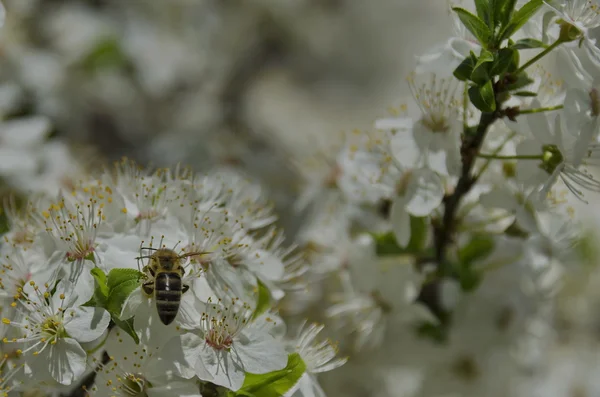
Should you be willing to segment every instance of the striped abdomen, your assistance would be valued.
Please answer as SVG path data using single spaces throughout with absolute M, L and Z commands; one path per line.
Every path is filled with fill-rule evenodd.
M 182 293 L 182 281 L 178 272 L 161 272 L 156 275 L 155 282 L 155 292 L 156 306 L 159 317 L 163 324 L 168 325 L 176 318 L 179 309 Z

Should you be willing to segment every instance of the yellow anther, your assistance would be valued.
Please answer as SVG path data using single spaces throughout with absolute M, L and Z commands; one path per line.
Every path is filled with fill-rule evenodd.
M 2 321 L 4 324 L 11 324 L 11 321 L 9 319 L 5 318 L 3 318 Z

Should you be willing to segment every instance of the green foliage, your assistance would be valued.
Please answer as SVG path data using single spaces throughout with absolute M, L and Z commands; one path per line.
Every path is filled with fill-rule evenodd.
M 411 238 L 406 248 L 399 247 L 393 232 L 381 233 L 380 234 L 374 233 L 371 234 L 375 240 L 376 244 L 376 252 L 378 256 L 413 254 L 422 253 L 426 247 L 428 235 L 428 218 L 411 216 Z
M 484 49 L 481 53 L 475 65 L 469 79 L 478 85 L 483 85 L 491 79 L 490 71 L 494 60 L 494 55 L 490 52 Z
M 468 90 L 469 98 L 475 107 L 483 112 L 491 112 L 496 110 L 496 104 L 494 90 L 493 86 L 491 81 L 487 81 L 483 86 L 472 85 Z
M 475 54 L 471 51 L 470 55 L 463 60 L 459 66 L 455 69 L 453 73 L 456 78 L 461 81 L 465 81 L 470 80 L 474 69 L 476 64 L 477 64 L 478 60 Z
M 529 91 L 520 91 L 513 93 L 513 95 L 523 97 L 533 97 L 537 96 L 537 93 Z
M 257 296 L 257 303 L 256 308 L 252 317 L 255 318 L 267 311 L 270 305 L 271 298 L 269 289 L 259 280 L 257 280 L 257 289 L 258 287 Z
M 520 57 L 518 51 L 514 49 L 510 48 L 503 48 L 498 51 L 493 64 L 489 73 L 493 76 L 499 76 L 505 73 L 510 73 L 514 72 L 518 69 Z
M 533 17 L 543 4 L 543 0 L 531 0 L 522 7 L 512 15 L 510 21 L 501 31 L 499 35 L 499 42 L 500 42 L 511 37 L 532 17 Z
M 493 5 L 494 15 L 496 23 L 495 22 L 495 27 L 501 29 L 505 27 L 510 21 L 514 11 L 515 5 L 516 7 L 517 0 L 487 0 L 494 4 Z
M 483 48 L 479 56 L 472 52 L 466 57 L 454 71 L 454 76 L 461 81 L 468 82 L 468 96 L 473 105 L 482 112 L 493 113 L 510 97 L 512 91 L 519 90 L 532 82 L 524 71 L 519 72 L 520 62 L 519 50 L 535 48 L 549 48 L 543 42 L 533 39 L 521 39 L 515 43 L 509 38 L 520 29 L 541 7 L 543 0 L 531 0 L 516 11 L 516 0 L 475 0 L 477 16 L 460 7 L 453 8 L 463 24 L 477 39 Z M 503 48 L 499 47 L 508 40 L 507 46 Z
M 129 319 L 124 321 L 119 318 L 124 303 L 134 289 L 140 286 L 140 280 L 144 274 L 134 269 L 112 269 L 107 276 L 102 270 L 96 267 L 90 271 L 95 280 L 95 289 L 93 297 L 91 301 L 86 303 L 86 306 L 92 306 L 103 307 L 110 313 L 112 320 L 115 324 L 126 332 L 138 343 L 139 339 L 133 328 L 133 319 Z
M 529 49 L 543 48 L 547 48 L 547 45 L 542 42 L 542 41 L 534 39 L 528 38 L 519 40 L 510 46 L 512 48 L 516 50 Z
M 109 68 L 115 68 L 120 69 L 128 66 L 129 62 L 126 56 L 120 47 L 119 40 L 115 37 L 107 37 L 97 43 L 95 47 L 85 56 L 81 59 L 80 64 L 84 70 L 92 72 L 98 70 Z
M 493 238 L 489 235 L 481 234 L 477 234 L 463 247 L 458 250 L 458 259 L 462 264 L 466 263 L 470 264 L 478 260 L 484 259 L 491 254 L 494 248 L 494 242 Z
M 93 299 L 95 302 L 95 306 L 105 307 L 108 297 L 109 293 L 109 289 L 106 283 L 106 276 L 104 272 L 100 269 L 96 267 L 91 270 L 91 273 L 95 280 L 95 289 Z
M 489 42 L 492 37 L 492 32 L 485 22 L 480 19 L 479 17 L 472 14 L 468 11 L 462 8 L 458 7 L 454 7 L 453 9 L 457 14 L 459 18 L 463 24 L 477 39 L 483 47 L 487 47 Z
M 485 259 L 494 251 L 494 240 L 492 236 L 484 234 L 475 234 L 467 244 L 459 249 L 457 254 L 458 262 L 455 266 L 455 272 L 462 290 L 466 292 L 475 290 L 480 283 L 482 278 L 481 274 L 474 266 L 475 262 Z
M 247 373 L 242 387 L 238 392 L 229 392 L 229 397 L 239 396 L 252 397 L 281 397 L 297 384 L 300 378 L 306 372 L 306 366 L 299 354 L 293 353 L 288 356 L 288 362 L 286 367 L 281 370 L 259 375 Z

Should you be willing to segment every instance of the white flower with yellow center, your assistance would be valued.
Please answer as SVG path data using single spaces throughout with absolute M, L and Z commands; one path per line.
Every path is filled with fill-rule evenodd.
M 295 339 L 289 342 L 291 349 L 299 354 L 306 366 L 306 371 L 302 376 L 298 382 L 293 388 L 293 396 L 314 397 L 325 396 L 324 392 L 318 382 L 316 374 L 330 371 L 339 367 L 346 363 L 347 358 L 336 358 L 337 354 L 337 347 L 330 340 L 326 340 L 319 342 L 316 340 L 319 334 L 325 327 L 321 324 L 311 324 L 307 326 L 304 321 L 299 328 L 298 333 Z M 287 394 L 290 395 L 290 390 Z
M 544 0 L 544 3 L 555 13 L 557 17 L 561 19 L 563 23 L 567 23 L 573 26 L 579 30 L 581 34 L 586 40 L 590 40 L 589 33 L 590 30 L 600 26 L 600 8 L 598 2 L 595 0 Z
M 136 344 L 129 336 L 119 329 L 113 329 L 107 339 L 105 347 L 110 359 L 108 363 L 101 365 L 97 373 L 95 385 L 88 390 L 92 396 L 137 397 L 170 397 L 174 396 L 191 397 L 201 397 L 196 381 L 179 378 L 163 368 L 162 364 L 160 348 L 148 346 L 142 343 Z
M 91 298 L 94 289 L 78 284 L 74 285 L 61 281 L 57 284 L 55 292 L 51 293 L 51 287 L 46 285 L 43 291 L 35 282 L 31 281 L 23 289 L 20 297 L 16 302 L 19 315 L 14 321 L 4 317 L 2 322 L 19 329 L 21 337 L 9 340 L 4 338 L 4 343 L 12 342 L 25 344 L 21 353 L 26 357 L 30 357 L 27 361 L 38 381 L 48 377 L 64 385 L 69 385 L 78 380 L 85 371 L 87 354 L 80 344 L 93 341 L 102 336 L 108 326 L 110 319 L 108 312 L 102 308 L 81 306 Z
M 403 168 L 429 167 L 441 173 L 456 173 L 460 164 L 460 135 L 462 131 L 462 123 L 460 118 L 459 81 L 452 77 L 440 78 L 433 74 L 429 75 L 429 81 L 423 82 L 426 77 L 412 74 L 408 77 L 409 87 L 421 114 L 418 120 L 408 117 L 403 117 L 380 119 L 375 122 L 376 129 L 391 131 L 393 135 L 389 142 L 393 155 Z M 442 154 L 443 160 L 439 158 L 436 154 Z
M 242 305 L 237 302 L 227 305 L 209 302 L 203 305 L 200 327 L 172 340 L 167 345 L 165 350 L 183 352 L 175 362 L 184 363 L 178 366 L 179 375 L 189 379 L 195 375 L 201 380 L 208 381 L 218 385 L 226 387 L 233 391 L 237 391 L 242 387 L 246 373 L 262 374 L 283 369 L 286 365 L 288 356 L 282 343 L 273 337 L 267 330 L 273 325 L 268 323 L 268 317 L 260 317 L 251 322 L 252 313 L 247 305 Z M 179 351 L 173 348 L 179 343 Z
M 522 183 L 537 190 L 538 200 L 545 200 L 546 196 L 555 183 L 560 179 L 572 194 L 584 201 L 584 191 L 600 192 L 600 183 L 586 167 L 591 166 L 598 166 L 600 157 L 600 145 L 590 143 L 589 138 L 592 134 L 584 127 L 578 131 L 569 131 L 562 115 L 556 115 L 553 119 L 543 114 L 539 113 L 528 115 L 529 137 L 521 142 L 516 148 L 516 152 L 519 157 L 516 172 L 517 179 Z
M 107 172 L 103 177 L 103 183 L 107 186 L 114 187 L 113 191 L 123 203 L 122 213 L 126 214 L 131 223 L 137 226 L 137 231 L 143 234 L 148 234 L 153 223 L 160 219 L 164 219 L 167 214 L 171 187 L 164 178 L 165 174 L 159 170 L 152 174 L 144 170 L 132 161 L 125 159 L 115 165 L 114 176 Z

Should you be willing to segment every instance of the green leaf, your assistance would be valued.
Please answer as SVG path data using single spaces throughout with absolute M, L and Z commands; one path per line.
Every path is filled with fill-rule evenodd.
M 259 316 L 269 309 L 271 296 L 269 290 L 261 281 L 257 279 L 257 286 L 258 290 L 257 297 L 257 305 L 253 315 L 253 319 Z
M 469 88 L 468 93 L 469 97 L 471 101 L 475 107 L 483 112 L 491 112 L 495 111 L 496 107 L 493 86 L 491 81 L 488 81 L 485 85 L 481 86 L 473 86 Z
M 490 255 L 494 248 L 494 240 L 490 235 L 478 234 L 473 236 L 471 240 L 463 247 L 458 250 L 458 259 L 463 264 L 472 264 L 474 261 L 483 259 Z
M 504 28 L 508 24 L 510 20 L 517 2 L 517 0 L 493 0 L 494 12 L 494 16 L 496 23 L 496 27 Z
M 463 264 L 457 271 L 459 281 L 462 291 L 467 292 L 474 291 L 480 284 L 482 280 L 482 275 L 477 271 L 469 264 Z
M 491 64 L 494 61 L 494 57 L 492 53 L 484 49 L 483 48 L 471 75 L 470 79 L 474 82 L 479 85 L 483 85 L 489 80 L 491 76 L 490 74 Z
M 438 323 L 426 322 L 421 323 L 417 325 L 415 330 L 420 337 L 426 338 L 441 344 L 447 341 L 449 333 L 448 325 L 442 322 Z
M 521 39 L 514 43 L 511 47 L 517 50 L 528 49 L 545 48 L 549 47 L 546 44 L 539 40 L 528 38 L 524 39 Z
M 135 280 L 137 281 L 144 276 L 144 274 L 135 269 L 123 268 L 115 268 L 110 271 L 108 275 L 107 282 L 107 286 L 109 290 L 113 290 L 115 288 L 120 284 L 131 280 Z
M 120 47 L 119 40 L 113 37 L 107 37 L 106 39 L 100 40 L 90 52 L 80 60 L 80 64 L 83 69 L 92 72 L 96 70 L 108 68 L 123 68 L 128 66 L 129 64 L 127 57 Z
M 487 47 L 488 44 L 492 36 L 492 32 L 486 24 L 479 18 L 468 11 L 462 8 L 458 7 L 454 7 L 453 10 L 457 13 L 459 18 L 464 25 L 478 40 L 483 47 Z
M 388 232 L 386 233 L 372 233 L 371 235 L 375 240 L 376 248 L 376 252 L 377 256 L 397 255 L 406 253 L 404 249 L 398 246 L 396 239 L 393 232 Z
M 490 29 L 494 29 L 494 16 L 491 9 L 491 5 L 492 1 L 488 0 L 475 0 L 475 4 L 477 13 L 477 15 L 481 20 L 485 22 Z
M 510 91 L 516 90 L 524 87 L 528 86 L 534 82 L 527 74 L 525 70 L 517 75 L 513 82 L 507 84 L 506 89 Z
M 120 316 L 123 304 L 134 290 L 140 286 L 139 280 L 134 279 L 122 282 L 110 291 L 106 304 L 106 308 L 112 315 L 116 316 Z
M 537 93 L 529 91 L 518 91 L 519 92 L 515 92 L 513 95 L 517 96 L 526 97 L 534 97 L 538 95 Z
M 129 335 L 132 337 L 136 344 L 139 344 L 139 338 L 133 327 L 133 323 L 134 319 L 132 318 L 131 318 L 127 320 L 122 320 L 115 316 L 111 316 L 112 320 L 116 325 L 117 326 L 124 331 Z
M 501 32 L 499 37 L 501 41 L 509 38 L 521 28 L 539 9 L 543 4 L 543 0 L 531 0 L 513 14 L 512 18 L 510 21 Z
M 429 219 L 426 217 L 417 217 L 411 215 L 410 223 L 411 231 L 411 237 L 406 249 L 409 253 L 418 253 L 423 251 L 425 247 L 427 242 L 428 232 L 428 223 Z
M 461 81 L 465 81 L 470 80 L 471 75 L 475 66 L 477 63 L 477 58 L 472 51 L 471 54 L 463 60 L 459 66 L 455 69 L 453 73 L 456 78 Z
M 288 362 L 286 367 L 281 370 L 259 375 L 247 373 L 242 388 L 236 393 L 237 395 L 263 397 L 281 397 L 293 387 L 298 382 L 300 378 L 305 372 L 306 366 L 298 353 L 293 353 L 288 356 Z
M 428 218 L 411 216 L 410 224 L 411 230 L 411 237 L 406 248 L 398 246 L 397 241 L 393 232 L 379 233 L 371 233 L 372 237 L 375 239 L 377 256 L 390 256 L 406 254 L 414 254 L 423 252 L 426 246 L 429 231 L 428 226 Z
M 96 267 L 91 270 L 91 273 L 95 281 L 95 289 L 94 294 L 92 298 L 99 307 L 105 307 L 106 301 L 109 294 L 109 290 L 106 284 L 106 276 L 104 272 L 99 268 Z
M 491 68 L 490 73 L 491 76 L 498 76 L 504 73 L 510 69 L 514 67 L 515 55 L 518 56 L 518 51 L 513 49 L 507 48 L 501 48 L 498 52 L 494 63 Z

